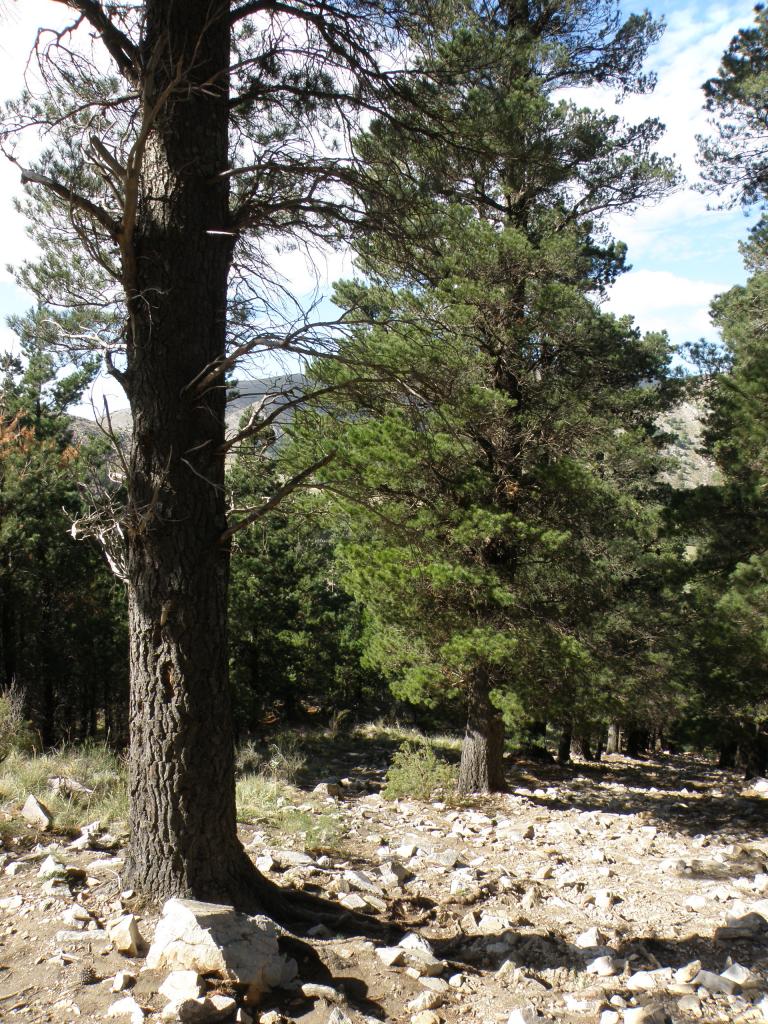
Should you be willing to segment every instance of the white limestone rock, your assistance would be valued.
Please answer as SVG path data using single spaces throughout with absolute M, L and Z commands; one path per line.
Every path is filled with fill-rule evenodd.
M 128 1018 L 130 1024 L 143 1024 L 144 1018 L 144 1011 L 132 996 L 127 996 L 117 1001 L 111 1005 L 107 1011 L 107 1016 L 111 1018 L 117 1018 L 121 1019 Z
M 203 974 L 216 974 L 235 983 L 249 986 L 250 991 L 265 991 L 290 982 L 298 971 L 295 961 L 287 958 L 279 951 L 275 927 L 271 919 L 261 916 L 253 917 L 237 912 L 230 906 L 171 898 L 165 905 L 146 959 L 146 967 L 153 969 L 191 970 Z
M 134 915 L 128 914 L 107 923 L 107 933 L 116 950 L 124 955 L 131 957 L 140 956 L 146 948 L 146 943 L 139 929 L 138 923 Z
M 187 999 L 195 999 L 201 995 L 204 990 L 204 985 L 198 972 L 193 970 L 177 970 L 171 972 L 158 990 L 169 1002 L 180 1002 Z
M 511 1012 L 507 1020 L 507 1024 L 537 1024 L 540 1020 L 537 1010 L 532 1006 L 525 1007 L 516 1009 Z
M 25 820 L 32 826 L 42 831 L 46 831 L 51 827 L 52 821 L 52 816 L 46 807 L 31 794 L 27 798 L 22 809 L 21 813 Z
M 124 991 L 132 987 L 136 982 L 136 975 L 128 971 L 123 970 L 116 973 L 111 986 L 111 991 L 115 993 Z
M 185 999 L 180 1001 L 168 1003 L 161 1014 L 161 1020 L 168 1021 L 179 1021 L 183 1024 L 214 1024 L 231 1019 L 236 1008 L 236 1001 L 231 997 L 220 994 L 214 994 L 209 996 Z

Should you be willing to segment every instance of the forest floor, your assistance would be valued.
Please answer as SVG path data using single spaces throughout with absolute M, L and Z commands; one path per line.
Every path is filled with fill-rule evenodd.
M 640 761 L 618 756 L 567 767 L 520 761 L 508 764 L 509 793 L 460 804 L 383 799 L 380 793 L 393 744 L 359 736 L 316 745 L 291 797 L 308 828 L 287 833 L 276 830 L 274 818 L 242 825 L 243 844 L 269 878 L 364 909 L 422 938 L 422 953 L 360 938 L 309 937 L 312 954 L 299 961 L 299 983 L 318 983 L 333 989 L 273 990 L 260 1006 L 238 1011 L 241 1022 L 331 1024 L 389 1021 L 404 1024 L 527 1024 L 532 1021 L 583 1024 L 768 1021 L 768 800 L 737 777 L 691 757 L 665 756 Z M 118 971 L 135 974 L 134 996 L 148 1024 L 158 1021 L 165 1002 L 156 992 L 164 977 L 143 969 L 143 958 L 118 954 L 103 928 L 107 920 L 128 912 L 136 914 L 143 937 L 151 941 L 160 908 L 140 903 L 121 883 L 121 850 L 72 849 L 66 836 L 41 834 L 11 818 L 5 823 L 0 875 L 0 1020 L 52 1024 L 131 1019 L 107 1015 L 123 994 L 114 992 Z M 324 831 L 324 847 L 311 837 Z M 66 867 L 54 870 L 51 855 Z

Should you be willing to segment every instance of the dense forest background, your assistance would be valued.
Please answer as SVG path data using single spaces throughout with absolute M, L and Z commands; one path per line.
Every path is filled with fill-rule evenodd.
M 250 528 L 233 534 L 229 618 L 229 661 L 238 736 L 265 736 L 277 724 L 304 727 L 346 712 L 411 720 L 424 729 L 465 729 L 483 750 L 465 753 L 464 788 L 496 788 L 503 748 L 550 749 L 562 760 L 624 750 L 633 756 L 667 743 L 709 751 L 724 765 L 763 775 L 768 765 L 768 530 L 764 504 L 768 473 L 767 385 L 768 228 L 759 220 L 742 248 L 749 282 L 720 295 L 711 309 L 722 343 L 674 354 L 664 334 L 640 336 L 631 323 L 601 312 L 597 301 L 624 267 L 624 248 L 592 228 L 603 212 L 657 196 L 675 185 L 675 170 L 651 154 L 658 126 L 623 127 L 607 116 L 561 103 L 553 92 L 582 78 L 643 89 L 627 56 L 611 49 L 588 62 L 575 55 L 545 83 L 540 72 L 540 40 L 513 41 L 491 22 L 458 33 L 440 49 L 437 60 L 476 66 L 474 52 L 499 52 L 494 71 L 428 97 L 466 144 L 451 155 L 384 119 L 357 141 L 371 177 L 384 181 L 395 159 L 409 164 L 396 199 L 405 214 L 394 231 L 369 194 L 366 214 L 372 225 L 354 246 L 360 277 L 337 285 L 336 304 L 349 312 L 330 359 L 309 360 L 298 375 L 262 381 L 232 380 L 226 500 L 233 520 L 254 518 Z M 126 445 L 126 423 L 75 421 L 68 413 L 100 368 L 97 360 L 57 348 L 55 324 L 43 305 L 13 322 L 22 355 L 3 358 L 0 386 L 0 685 L 21 701 L 39 748 L 98 736 L 121 748 L 129 739 L 126 600 L 113 555 L 120 533 L 119 517 L 97 537 L 83 525 L 99 502 L 119 503 L 124 474 L 115 446 Z M 716 126 L 702 147 L 708 187 L 749 206 L 765 200 L 765 155 L 760 147 L 768 23 L 760 10 L 753 25 L 738 36 L 704 92 Z M 635 39 L 652 40 L 654 27 L 638 20 Z M 307 464 L 317 469 L 290 489 Z

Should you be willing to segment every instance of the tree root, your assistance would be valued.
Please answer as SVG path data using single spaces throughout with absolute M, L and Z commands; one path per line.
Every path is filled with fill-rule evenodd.
M 242 861 L 238 871 L 239 878 L 231 894 L 230 902 L 239 910 L 250 914 L 261 913 L 267 915 L 288 932 L 293 934 L 321 924 L 333 932 L 347 936 L 361 936 L 382 941 L 391 941 L 403 933 L 395 923 L 382 921 L 370 915 L 348 910 L 325 898 L 304 892 L 281 887 L 263 876 L 243 850 Z

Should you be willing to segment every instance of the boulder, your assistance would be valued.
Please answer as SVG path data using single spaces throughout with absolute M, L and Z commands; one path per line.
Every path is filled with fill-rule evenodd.
M 297 970 L 296 962 L 287 958 L 279 951 L 275 926 L 268 917 L 250 916 L 237 912 L 230 906 L 171 898 L 165 905 L 146 959 L 146 967 L 153 969 L 189 970 L 204 974 L 217 974 L 229 981 L 248 987 L 250 992 L 263 991 L 285 984 L 295 977 Z

